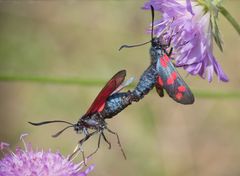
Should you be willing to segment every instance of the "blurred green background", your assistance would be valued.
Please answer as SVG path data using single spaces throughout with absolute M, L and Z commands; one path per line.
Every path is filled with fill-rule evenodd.
M 108 175 L 123 176 L 121 175 L 186 176 L 233 176 L 240 175 L 240 98 L 233 92 L 238 92 L 240 87 L 240 77 L 239 73 L 240 65 L 240 39 L 237 33 L 224 17 L 220 16 L 220 25 L 224 41 L 224 53 L 220 53 L 216 47 L 215 55 L 230 79 L 229 83 L 218 82 L 217 78 L 210 84 L 198 77 L 187 76 L 185 80 L 197 95 L 195 104 L 191 106 L 184 106 L 176 103 L 168 97 L 159 98 L 154 90 L 141 101 L 130 106 L 108 122 L 110 128 L 118 132 L 127 155 L 128 159 L 124 160 L 118 147 L 115 137 L 109 134 L 107 135 L 113 146 L 112 150 L 107 150 L 107 145 L 103 142 L 99 151 L 90 162 L 97 165 L 92 175 L 101 176 Z M 134 75 L 137 82 L 141 74 L 149 64 L 149 45 L 137 48 L 118 51 L 119 45 L 138 43 L 149 40 L 149 36 L 145 31 L 151 19 L 149 11 L 144 11 L 139 8 L 145 3 L 141 0 L 109 1 L 75 1 L 0 1 L 0 75 L 31 76 L 61 78 L 76 78 L 88 80 L 107 80 L 120 69 L 127 69 L 129 77 Z M 0 140 L 10 143 L 13 149 L 16 145 L 21 145 L 19 138 L 20 134 L 26 132 L 30 134 L 27 139 L 35 147 L 55 150 L 59 150 L 66 155 L 72 152 L 78 140 L 82 137 L 71 130 L 67 131 L 56 140 L 50 136 L 65 126 L 60 124 L 38 127 L 30 126 L 27 121 L 40 121 L 58 119 L 76 122 L 87 109 L 103 85 L 88 86 L 61 84 L 48 84 L 28 82 L 14 82 L 0 81 L 0 118 L 1 122 L 0 135 Z M 240 0 L 227 0 L 224 5 L 239 22 L 240 20 Z M 97 135 L 84 146 L 86 153 L 90 153 L 97 146 Z M 229 93 L 234 96 L 203 96 L 202 91 L 211 93 Z M 185 71 L 180 71 L 182 75 L 186 75 Z

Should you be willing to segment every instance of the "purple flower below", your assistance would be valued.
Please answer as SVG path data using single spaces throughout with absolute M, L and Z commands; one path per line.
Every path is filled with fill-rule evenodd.
M 209 11 L 205 11 L 204 6 L 199 5 L 197 1 L 183 0 L 151 0 L 145 4 L 143 9 L 150 9 L 150 5 L 152 5 L 156 11 L 160 11 L 162 15 L 162 18 L 154 23 L 154 34 L 158 37 L 162 37 L 165 39 L 172 39 L 171 45 L 172 45 L 174 51 L 173 56 L 176 62 L 176 66 L 182 67 L 189 73 L 193 75 L 200 75 L 203 79 L 207 78 L 210 83 L 213 77 L 213 73 L 215 72 L 220 80 L 225 82 L 229 81 L 227 77 L 213 55 L 213 36 L 211 22 L 211 14 Z
M 50 151 L 41 151 L 33 150 L 30 144 L 26 144 L 22 138 L 26 150 L 24 150 L 18 147 L 15 152 L 10 151 L 8 144 L 3 142 L 0 143 L 2 153 L 5 149 L 8 153 L 3 155 L 5 156 L 0 160 L 0 176 L 85 176 L 93 170 L 94 166 L 92 165 L 84 171 L 79 171 L 83 168 L 83 163 L 75 164 L 66 158 L 58 152 L 54 153 Z

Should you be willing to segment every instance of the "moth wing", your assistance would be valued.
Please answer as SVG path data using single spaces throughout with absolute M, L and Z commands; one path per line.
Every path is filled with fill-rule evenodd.
M 177 102 L 183 104 L 193 104 L 194 102 L 194 96 L 191 91 L 187 84 L 184 81 L 174 66 L 169 57 L 166 54 L 164 55 L 158 59 L 156 67 L 158 74 L 157 80 L 158 79 L 160 79 L 162 82 L 162 86 L 166 91 L 171 98 Z
M 88 110 L 87 110 L 86 114 L 91 114 L 96 112 L 100 112 L 103 108 L 108 97 L 121 85 L 125 78 L 126 74 L 126 70 L 122 70 L 117 73 L 109 80 L 105 86 L 100 92 L 97 96 Z
M 131 84 L 133 82 L 134 78 L 135 77 L 130 77 L 129 79 L 125 81 L 113 92 L 112 93 L 111 95 L 120 91 L 124 88 Z
M 164 95 L 164 91 L 162 86 L 158 83 L 156 83 L 155 86 L 156 91 L 160 97 L 163 97 Z

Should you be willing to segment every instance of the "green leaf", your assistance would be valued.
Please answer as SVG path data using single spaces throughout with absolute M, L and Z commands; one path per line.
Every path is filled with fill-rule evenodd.
M 228 20 L 238 33 L 240 36 L 240 25 L 238 23 L 228 11 L 222 6 L 218 6 L 219 11 L 221 12 L 224 17 Z

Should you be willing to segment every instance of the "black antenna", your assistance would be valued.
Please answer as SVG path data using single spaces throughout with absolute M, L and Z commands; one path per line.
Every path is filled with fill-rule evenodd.
M 152 21 L 151 37 L 151 40 L 140 44 L 130 45 L 122 45 L 119 49 L 119 51 L 124 48 L 130 48 L 135 47 L 142 46 L 146 44 L 151 42 L 153 38 L 153 33 L 154 19 L 154 8 L 151 4 L 150 8 L 151 7 Z
M 66 121 L 58 120 L 55 120 L 51 121 L 45 121 L 37 123 L 29 122 L 28 123 L 35 126 L 45 125 L 51 123 L 59 123 L 59 122 L 61 123 L 65 123 L 71 125 L 69 126 L 68 126 L 56 133 L 57 134 L 52 135 L 52 137 L 57 137 L 63 132 L 67 129 L 71 127 L 74 127 L 74 124 L 71 123 Z
M 37 123 L 29 122 L 28 123 L 32 124 L 30 125 L 38 126 L 47 124 L 52 123 L 57 123 L 57 122 L 69 124 L 73 126 L 74 124 L 71 123 L 66 121 L 58 120 L 55 120 L 51 121 L 45 121 Z
M 130 48 L 135 47 L 142 46 L 146 44 L 151 42 L 151 40 L 140 44 L 132 45 L 123 45 L 119 48 L 119 52 L 122 48 Z
M 57 137 L 63 132 L 67 129 L 71 127 L 74 127 L 74 125 L 70 125 L 72 126 L 68 126 L 56 133 L 57 134 L 55 134 L 51 136 L 55 138 L 56 137 Z
M 154 20 L 154 8 L 151 4 L 150 8 L 151 7 L 152 20 L 152 24 L 151 35 L 151 41 L 153 38 L 153 34 Z

